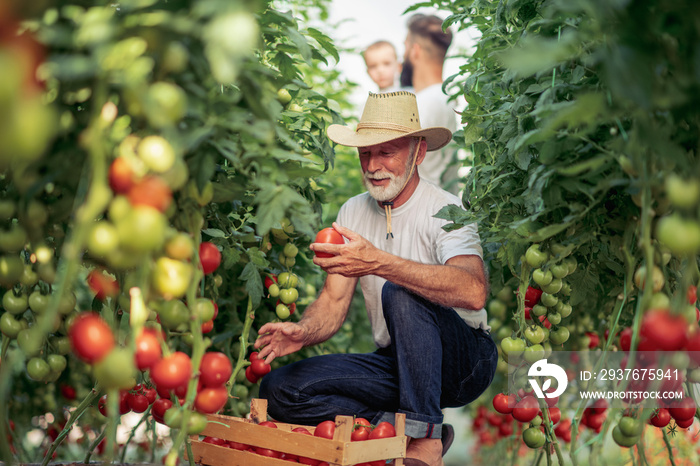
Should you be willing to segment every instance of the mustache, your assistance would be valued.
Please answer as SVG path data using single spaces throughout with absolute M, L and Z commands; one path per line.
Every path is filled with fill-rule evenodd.
M 365 178 L 370 179 L 378 180 L 379 179 L 394 179 L 395 177 L 396 176 L 388 172 L 383 171 L 379 171 L 377 172 L 372 173 L 366 172 L 365 174 Z

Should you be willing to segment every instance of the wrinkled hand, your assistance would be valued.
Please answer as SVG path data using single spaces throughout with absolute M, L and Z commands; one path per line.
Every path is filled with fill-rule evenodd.
M 334 222 L 332 227 L 350 241 L 344 244 L 316 243 L 310 244 L 310 249 L 315 252 L 326 252 L 334 255 L 334 257 L 328 258 L 324 258 L 314 257 L 313 262 L 329 274 L 339 274 L 346 277 L 360 277 L 374 273 L 378 265 L 378 258 L 381 252 L 366 239 L 353 231 L 343 227 Z
M 253 346 L 257 349 L 262 348 L 259 353 L 259 358 L 263 359 L 269 364 L 277 357 L 281 357 L 290 354 L 299 350 L 303 347 L 303 343 L 306 336 L 306 330 L 297 323 L 287 322 L 282 323 L 268 323 L 262 326 L 259 330 L 259 336 Z

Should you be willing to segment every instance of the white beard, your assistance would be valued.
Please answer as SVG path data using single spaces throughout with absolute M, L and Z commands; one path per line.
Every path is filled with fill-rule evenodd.
M 388 172 L 380 171 L 373 173 L 367 172 L 363 174 L 363 181 L 364 185 L 371 197 L 380 202 L 389 201 L 398 196 L 403 188 L 411 171 L 406 170 L 402 176 L 398 177 Z M 390 181 L 386 187 L 373 185 L 370 180 L 373 179 L 387 179 L 387 177 Z

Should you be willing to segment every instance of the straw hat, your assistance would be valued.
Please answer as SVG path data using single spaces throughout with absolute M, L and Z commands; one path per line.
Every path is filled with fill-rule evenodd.
M 328 127 L 327 132 L 328 137 L 337 144 L 352 147 L 365 147 L 380 144 L 405 137 L 423 137 L 427 142 L 427 151 L 437 150 L 449 143 L 452 137 L 452 133 L 449 129 L 442 127 L 421 128 L 415 94 L 405 91 L 376 94 L 370 92 L 361 118 L 355 131 L 346 126 L 334 124 Z

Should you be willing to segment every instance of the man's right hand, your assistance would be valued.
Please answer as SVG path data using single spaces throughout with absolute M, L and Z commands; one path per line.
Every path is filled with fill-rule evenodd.
M 303 346 L 304 341 L 307 335 L 306 328 L 296 323 L 284 322 L 282 323 L 268 323 L 262 326 L 259 330 L 259 335 L 254 345 L 256 349 L 261 348 L 258 356 L 269 364 L 277 357 L 281 357 L 300 350 Z

